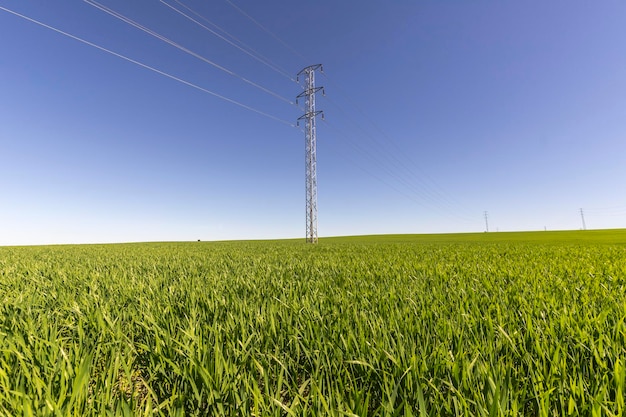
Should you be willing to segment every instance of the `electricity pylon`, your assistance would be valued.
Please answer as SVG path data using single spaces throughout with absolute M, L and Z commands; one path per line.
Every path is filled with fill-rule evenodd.
M 485 232 L 489 232 L 488 217 L 488 212 L 486 211 L 484 211 L 485 227 Z
M 323 73 L 322 64 L 317 64 L 306 67 L 297 74 L 299 79 L 300 75 L 305 75 L 305 80 L 304 91 L 297 96 L 296 103 L 298 98 L 305 97 L 305 113 L 297 121 L 305 119 L 305 177 L 306 199 L 306 243 L 318 243 L 317 220 L 317 186 L 316 163 L 316 127 L 315 122 L 317 114 L 322 114 L 323 118 L 323 111 L 315 111 L 315 96 L 318 91 L 323 90 L 323 87 L 315 87 L 315 71 L 319 69 Z
M 582 230 L 586 230 L 586 225 L 585 221 L 583 208 L 580 208 L 580 213 L 582 221 Z

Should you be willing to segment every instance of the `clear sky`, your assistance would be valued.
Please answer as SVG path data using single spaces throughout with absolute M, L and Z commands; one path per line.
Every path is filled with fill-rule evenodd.
M 144 27 L 143 31 L 84 1 L 0 0 L 1 6 L 162 72 L 161 74 L 0 9 L 0 245 L 24 244 L 305 237 L 304 134 L 292 125 L 303 112 L 291 103 L 303 88 L 291 79 L 306 65 L 323 63 L 325 75 L 317 75 L 317 85 L 325 87 L 326 97 L 318 96 L 317 110 L 324 110 L 326 121 L 318 120 L 319 237 L 350 234 L 460 232 L 484 231 L 487 210 L 490 231 L 581 229 L 581 207 L 588 228 L 626 228 L 626 2 L 614 0 L 447 1 L 381 0 L 344 1 L 242 0 L 98 0 L 101 6 Z M 207 90 L 264 113 L 244 108 L 211 94 Z M 173 9 L 194 17 L 204 28 Z M 192 83 L 203 91 L 162 74 Z

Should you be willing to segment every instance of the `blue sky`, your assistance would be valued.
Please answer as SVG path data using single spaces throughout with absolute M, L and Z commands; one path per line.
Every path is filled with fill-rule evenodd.
M 197 54 L 190 55 L 80 0 L 57 2 L 0 0 L 1 6 L 272 116 L 266 117 L 1 10 L 0 14 L 0 245 L 23 244 L 304 237 L 304 134 L 292 126 L 303 111 L 276 96 L 293 100 L 303 89 L 290 78 L 307 65 L 323 63 L 325 75 L 318 75 L 317 84 L 325 87 L 326 97 L 318 96 L 317 108 L 324 111 L 326 121 L 318 121 L 319 236 L 379 233 L 483 232 L 485 211 L 489 211 L 489 230 L 579 229 L 583 207 L 587 228 L 626 228 L 626 4 L 622 1 L 358 1 L 321 0 L 314 2 L 231 0 L 137 0 L 98 0 L 101 4 Z M 270 65 L 263 64 L 177 13 L 163 2 L 180 9 L 186 5 L 245 44 Z M 226 68 L 230 74 L 196 57 Z

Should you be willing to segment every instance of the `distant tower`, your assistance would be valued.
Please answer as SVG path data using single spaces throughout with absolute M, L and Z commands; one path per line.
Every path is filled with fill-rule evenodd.
M 586 230 L 586 225 L 585 221 L 583 208 L 580 208 L 580 213 L 582 221 L 582 230 Z
M 305 113 L 297 121 L 305 119 L 305 177 L 306 199 L 306 243 L 318 243 L 317 220 L 317 187 L 316 164 L 316 127 L 315 123 L 317 114 L 322 114 L 323 117 L 322 111 L 315 111 L 315 96 L 318 91 L 323 90 L 323 87 L 315 87 L 315 71 L 319 69 L 323 73 L 322 64 L 317 64 L 306 67 L 298 73 L 298 82 L 300 75 L 305 75 L 305 80 L 304 91 L 297 96 L 296 103 L 298 98 L 305 97 Z
M 485 227 L 486 227 L 485 232 L 489 232 L 488 217 L 488 212 L 486 211 L 484 211 Z

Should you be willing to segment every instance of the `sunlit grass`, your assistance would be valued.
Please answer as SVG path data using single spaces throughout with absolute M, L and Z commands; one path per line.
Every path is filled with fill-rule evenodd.
M 620 231 L 503 234 L 361 237 L 322 239 L 316 247 L 297 241 L 176 243 L 0 248 L 0 415 L 66 416 L 107 415 L 405 416 L 442 415 L 623 415 L 626 378 L 626 233 Z

